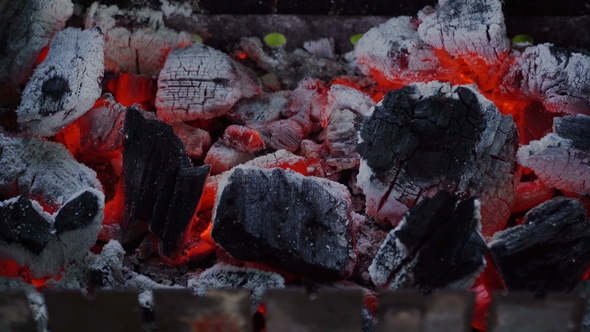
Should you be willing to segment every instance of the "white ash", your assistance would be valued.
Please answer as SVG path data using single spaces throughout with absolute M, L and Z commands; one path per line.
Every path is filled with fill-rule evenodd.
M 261 90 L 253 73 L 248 69 L 230 59 L 227 55 L 212 48 L 201 44 L 195 44 L 171 52 L 168 56 L 158 79 L 158 90 L 155 101 L 158 112 L 158 116 L 166 122 L 187 121 L 198 119 L 208 119 L 222 115 L 228 112 L 232 106 L 242 98 L 249 98 L 259 94 Z
M 301 113 L 307 113 L 314 122 L 321 122 L 323 112 L 327 104 L 327 94 L 324 92 L 327 88 L 325 84 L 321 81 L 312 77 L 308 77 L 300 81 L 293 92 L 289 106 L 285 115 L 289 117 Z
M 103 149 L 109 151 L 113 151 L 122 147 L 123 135 L 122 131 L 125 118 L 126 108 L 120 104 L 116 102 L 115 98 L 109 93 L 105 93 L 99 100 L 96 105 L 80 118 L 77 123 L 79 124 L 81 137 L 81 145 L 86 149 Z
M 211 135 L 205 130 L 191 126 L 182 122 L 176 122 L 172 124 L 173 131 L 180 139 L 183 143 L 188 156 L 196 159 L 203 158 L 212 145 Z
M 360 162 L 360 157 L 355 150 L 359 137 L 358 133 L 354 125 L 354 120 L 358 115 L 347 109 L 337 109 L 332 112 L 327 122 L 326 133 L 324 144 L 330 152 L 328 157 L 325 162 L 336 172 L 357 167 Z
M 244 163 L 244 166 L 249 166 L 263 168 L 272 168 L 281 166 L 286 165 L 294 165 L 299 163 L 304 164 L 306 162 L 304 158 L 296 155 L 288 151 L 283 149 L 284 150 L 278 150 L 272 153 L 261 156 Z
M 204 160 L 205 164 L 211 165 L 210 174 L 215 175 L 227 171 L 236 166 L 244 163 L 255 158 L 255 154 L 250 152 L 244 152 L 230 146 L 229 146 L 221 140 L 219 140 L 211 146 Z
M 359 115 L 369 115 L 372 109 L 375 105 L 375 103 L 369 96 L 358 90 L 341 84 L 335 84 L 330 87 L 327 94 L 327 102 L 325 107 L 322 111 L 321 117 L 322 123 L 326 123 L 332 112 L 339 109 L 347 109 Z
M 418 28 L 418 34 L 423 41 L 437 49 L 443 49 L 453 56 L 466 57 L 480 56 L 489 64 L 497 64 L 505 58 L 510 50 L 510 42 L 506 35 L 506 28 L 502 11 L 502 4 L 500 0 L 458 0 L 454 1 L 440 0 L 436 11 L 424 16 Z
M 105 70 L 116 72 L 128 72 L 153 77 L 157 76 L 162 68 L 167 55 L 169 51 L 190 44 L 192 40 L 187 32 L 177 32 L 164 26 L 164 12 L 152 10 L 146 7 L 125 9 L 119 9 L 116 5 L 108 6 L 95 2 L 86 11 L 85 28 L 99 27 L 106 37 L 105 54 Z M 118 17 L 124 17 L 131 20 L 131 29 L 123 22 L 118 22 Z M 163 3 L 165 13 L 170 13 L 171 8 L 168 3 Z
M 167 18 L 173 15 L 179 15 L 185 18 L 189 18 L 193 13 L 193 9 L 189 2 L 180 2 L 172 0 L 170 1 L 165 0 L 161 0 L 161 10 L 165 18 Z
M 390 245 L 391 242 L 398 242 L 394 234 L 395 229 L 388 233 L 371 264 L 368 269 L 371 279 L 376 286 L 386 286 L 390 280 L 392 272 L 396 266 L 400 266 L 406 256 L 407 255 L 400 250 L 398 245 Z M 410 271 L 411 267 L 407 270 Z
M 282 113 L 286 110 L 291 98 L 292 92 L 283 90 L 272 93 L 263 93 L 248 99 L 243 99 L 236 103 L 226 115 L 232 122 L 247 125 L 266 123 L 279 119 Z
M 35 62 L 43 48 L 47 46 L 55 34 L 63 29 L 68 18 L 72 15 L 74 7 L 71 0 L 28 0 L 26 1 L 3 1 L 0 5 L 0 39 L 4 42 L 0 52 L 0 80 L 15 85 L 23 83 L 32 75 Z
M 88 188 L 102 189 L 100 182 L 96 179 L 96 172 L 82 164 L 78 163 L 64 146 L 58 143 L 46 141 L 33 137 L 10 137 L 0 134 L 0 149 L 2 153 L 0 157 L 0 167 L 3 171 L 0 175 L 0 194 L 6 197 L 14 197 L 18 195 L 28 194 L 37 197 L 41 197 L 44 203 L 51 205 L 61 206 L 76 193 Z
M 17 110 L 18 122 L 21 128 L 29 134 L 41 136 L 50 136 L 55 134 L 89 110 L 101 94 L 101 82 L 104 71 L 104 37 L 98 29 L 83 30 L 68 28 L 56 34 L 51 42 L 47 58 L 38 66 L 23 92 L 21 104 Z
M 267 272 L 252 268 L 244 268 L 220 264 L 216 264 L 195 277 L 188 280 L 188 287 L 193 289 L 195 294 L 201 296 L 206 296 L 208 290 L 212 289 L 227 288 L 243 288 L 251 291 L 250 301 L 252 312 L 255 312 L 258 307 L 262 302 L 265 291 L 272 288 L 285 288 L 285 280 L 279 274 L 272 272 Z
M 507 66 L 506 71 L 500 82 L 500 88 L 509 93 L 520 98 L 524 97 L 539 101 L 551 112 L 573 114 L 580 113 L 590 115 L 590 97 L 588 91 L 590 91 L 590 55 L 554 46 L 550 44 L 542 44 L 528 47 Z
M 283 119 L 274 121 L 260 125 L 252 125 L 253 128 L 259 131 L 264 142 L 267 147 L 278 150 L 283 149 L 293 152 L 297 150 L 306 133 L 304 129 L 299 122 L 291 118 L 292 119 Z
M 334 39 L 330 37 L 331 38 L 322 38 L 317 40 L 309 41 L 304 42 L 303 47 L 306 51 L 316 56 L 329 59 L 333 59 L 335 56 L 334 43 Z
M 371 283 L 371 276 L 369 272 L 369 267 L 373 263 L 373 259 L 379 250 L 388 234 L 386 231 L 380 229 L 375 222 L 369 220 L 365 217 L 356 213 L 353 213 L 353 218 L 360 219 L 356 235 L 358 259 L 353 272 L 353 276 L 365 284 Z

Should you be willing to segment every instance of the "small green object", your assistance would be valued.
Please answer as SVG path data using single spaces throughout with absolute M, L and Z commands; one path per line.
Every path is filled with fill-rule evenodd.
M 513 37 L 512 42 L 514 44 L 528 43 L 533 44 L 533 40 L 532 36 L 525 34 L 521 34 L 519 35 L 515 35 L 517 36 Z
M 193 43 L 203 43 L 202 37 L 200 35 L 196 34 L 191 34 L 190 36 Z
M 272 32 L 274 33 L 270 33 L 264 37 L 264 40 L 267 45 L 271 47 L 276 47 L 283 46 L 287 42 L 286 38 L 283 34 L 276 32 Z
M 362 38 L 364 34 L 361 33 L 353 35 L 350 39 L 351 44 L 356 45 L 361 38 Z

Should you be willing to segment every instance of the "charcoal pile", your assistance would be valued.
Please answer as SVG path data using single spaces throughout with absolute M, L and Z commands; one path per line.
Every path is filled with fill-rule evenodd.
M 589 276 L 590 254 L 588 229 L 590 205 L 590 55 L 550 44 L 512 44 L 508 38 L 500 0 L 442 0 L 410 16 L 395 17 L 364 32 L 351 51 L 344 54 L 333 38 L 314 37 L 301 45 L 291 45 L 280 33 L 246 36 L 218 50 L 192 13 L 194 1 L 131 1 L 127 3 L 57 0 L 0 3 L 0 40 L 7 44 L 0 52 L 0 286 L 0 291 L 15 287 L 26 291 L 40 330 L 48 329 L 42 289 L 76 290 L 89 295 L 106 288 L 140 291 L 139 301 L 147 331 L 163 318 L 154 308 L 152 290 L 172 288 L 204 297 L 216 288 L 244 288 L 251 295 L 244 308 L 256 331 L 264 330 L 266 297 L 273 289 L 304 285 L 312 293 L 328 288 L 350 290 L 365 301 L 358 319 L 371 332 L 377 316 L 377 291 L 406 289 L 427 295 L 443 290 L 476 290 L 476 329 L 483 329 L 491 295 L 494 291 L 570 292 Z M 170 17 L 184 21 L 185 32 L 168 27 Z

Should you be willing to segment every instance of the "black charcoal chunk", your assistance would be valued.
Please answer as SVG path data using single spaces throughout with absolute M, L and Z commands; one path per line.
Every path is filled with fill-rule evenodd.
M 86 191 L 64 205 L 59 211 L 55 219 L 54 225 L 57 236 L 64 232 L 71 231 L 82 228 L 84 228 L 91 224 L 93 220 L 101 208 L 101 205 L 98 197 L 91 192 Z
M 379 286 L 386 286 L 390 289 L 411 288 L 427 293 L 439 288 L 465 288 L 470 286 L 484 266 L 484 256 L 487 251 L 487 247 L 479 231 L 480 227 L 479 201 L 473 197 L 457 203 L 457 199 L 445 191 L 441 191 L 431 198 L 426 198 L 409 210 L 396 229 L 391 230 L 369 269 L 373 282 Z
M 551 292 L 564 292 L 571 291 L 582 279 L 590 263 L 590 222 L 587 218 L 586 211 L 581 203 L 576 200 L 562 197 L 558 197 L 544 203 L 529 211 L 525 216 L 524 224 L 499 232 L 493 237 L 489 244 L 492 258 L 499 270 L 508 289 L 528 291 L 540 293 Z
M 123 146 L 123 171 L 125 198 L 125 219 L 122 225 L 125 240 L 132 240 L 149 228 L 160 240 L 160 254 L 170 258 L 177 253 L 201 196 L 210 166 L 192 167 L 181 140 L 175 135 L 171 126 L 160 121 L 145 119 L 138 110 L 131 108 L 127 112 L 124 128 L 125 140 Z
M 23 247 L 37 255 L 43 250 L 49 241 L 53 238 L 51 225 L 48 219 L 32 206 L 31 200 L 24 195 L 17 198 L 5 201 L 0 203 L 0 238 L 8 244 L 15 243 L 22 245 Z
M 358 178 L 358 185 L 366 193 L 368 214 L 396 223 L 408 208 L 424 197 L 430 197 L 440 190 L 446 190 L 458 197 L 479 196 L 482 202 L 484 234 L 492 234 L 503 227 L 509 215 L 514 196 L 516 166 L 515 157 L 518 141 L 516 127 L 511 117 L 501 115 L 494 105 L 470 86 L 452 86 L 446 83 L 432 82 L 427 84 L 418 83 L 388 92 L 381 104 L 375 107 L 374 112 L 362 122 L 360 133 L 361 141 L 356 148 L 362 158 Z
M 303 277 L 319 280 L 343 279 L 351 275 L 356 259 L 355 244 L 351 217 L 349 193 L 343 185 L 322 178 L 306 177 L 292 171 L 285 171 L 281 169 L 262 169 L 250 167 L 237 167 L 228 176 L 225 183 L 220 183 L 218 191 L 217 206 L 214 212 L 212 234 L 214 241 L 234 257 L 243 260 L 263 263 Z
M 572 147 L 582 150 L 590 150 L 590 116 L 578 115 L 574 116 L 566 116 L 562 118 L 554 118 L 554 132 L 558 134 L 559 136 L 572 141 Z

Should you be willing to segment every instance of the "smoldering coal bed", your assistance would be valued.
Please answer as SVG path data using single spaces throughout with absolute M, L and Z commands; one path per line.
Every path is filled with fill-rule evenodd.
M 16 315 L 0 314 L 0 326 L 26 326 L 44 331 L 65 331 L 75 323 L 96 329 L 180 330 L 280 331 L 307 324 L 321 330 L 383 330 L 401 328 L 429 331 L 440 325 L 449 330 L 487 329 L 494 331 L 517 326 L 520 331 L 581 329 L 590 260 L 590 56 L 581 50 L 508 39 L 501 1 L 448 0 L 421 9 L 413 16 L 355 18 L 325 18 L 343 26 L 337 34 L 330 25 L 319 30 L 336 38 L 315 35 L 295 46 L 296 32 L 317 29 L 320 19 L 283 15 L 287 45 L 278 34 L 260 35 L 278 16 L 233 17 L 220 29 L 222 17 L 193 15 L 195 3 L 188 1 L 130 1 L 118 5 L 65 0 L 39 0 L 1 4 L 0 38 L 7 46 L 0 53 L 0 280 L 0 291 L 20 289 L 25 295 L 0 295 L 0 304 Z M 545 300 L 515 294 L 525 290 Z M 349 43 L 352 32 L 363 34 Z M 125 312 L 125 318 L 115 319 L 116 312 Z M 562 298 L 551 292 L 569 292 Z

